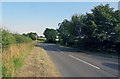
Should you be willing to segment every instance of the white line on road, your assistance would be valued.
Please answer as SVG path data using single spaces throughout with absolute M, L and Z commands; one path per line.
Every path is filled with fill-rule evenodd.
M 77 60 L 89 65 L 97 69 L 101 69 L 100 68 L 87 62 L 76 57 L 71 55 L 68 55 L 71 57 Z

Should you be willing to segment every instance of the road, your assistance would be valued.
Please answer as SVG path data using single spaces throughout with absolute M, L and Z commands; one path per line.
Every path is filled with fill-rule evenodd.
M 117 77 L 118 75 L 118 60 L 113 58 L 103 57 L 101 56 L 88 54 L 80 52 L 77 52 L 77 49 L 65 47 L 54 44 L 40 43 L 38 44 L 45 49 L 53 62 L 56 66 L 60 72 L 63 78 L 64 77 Z

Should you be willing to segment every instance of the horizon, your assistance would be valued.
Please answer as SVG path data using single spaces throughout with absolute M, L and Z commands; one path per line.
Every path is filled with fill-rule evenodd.
M 4 2 L 0 5 L 2 5 L 1 10 L 2 8 L 2 20 L 0 20 L 0 24 L 1 22 L 5 28 L 14 33 L 18 33 L 22 34 L 23 33 L 36 32 L 39 36 L 43 36 L 43 31 L 47 28 L 57 29 L 58 27 L 58 23 L 62 22 L 65 18 L 66 19 L 70 20 L 71 16 L 75 14 L 85 14 L 91 12 L 91 8 L 92 9 L 96 6 L 102 3 L 103 4 L 107 4 L 107 3 L 116 10 L 118 9 L 118 2 L 76 2 L 71 3 L 69 2 L 50 2 L 52 3 L 46 2 L 14 2 Z

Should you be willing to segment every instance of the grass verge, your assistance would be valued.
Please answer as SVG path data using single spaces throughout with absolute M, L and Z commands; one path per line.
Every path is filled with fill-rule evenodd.
M 39 47 L 34 47 L 30 54 L 25 58 L 24 63 L 24 64 L 20 69 L 17 74 L 17 77 L 60 77 L 61 76 L 59 72 L 56 68 L 54 64 L 53 63 L 50 58 L 45 51 L 45 50 Z
M 32 43 L 26 43 L 22 44 L 17 44 L 11 45 L 7 48 L 3 50 L 2 55 L 2 73 L 3 77 L 15 77 L 16 75 L 17 70 L 22 66 L 23 62 L 23 61 L 30 51 L 31 51 L 32 47 Z

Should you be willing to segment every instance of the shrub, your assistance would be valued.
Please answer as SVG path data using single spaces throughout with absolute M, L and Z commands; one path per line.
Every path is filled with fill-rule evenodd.
M 3 30 L 2 33 L 2 47 L 5 48 L 6 48 L 12 44 L 14 44 L 27 43 L 32 42 L 31 38 L 27 37 L 23 35 L 17 34 L 13 34 L 6 30 Z
M 2 45 L 3 49 L 5 47 L 7 47 L 12 44 L 16 43 L 16 40 L 12 33 L 9 32 L 5 30 L 3 30 L 2 33 Z
M 27 43 L 32 41 L 30 38 L 23 35 L 18 34 L 14 34 L 15 40 L 16 38 L 16 43 L 19 43 L 17 44 L 22 43 Z

